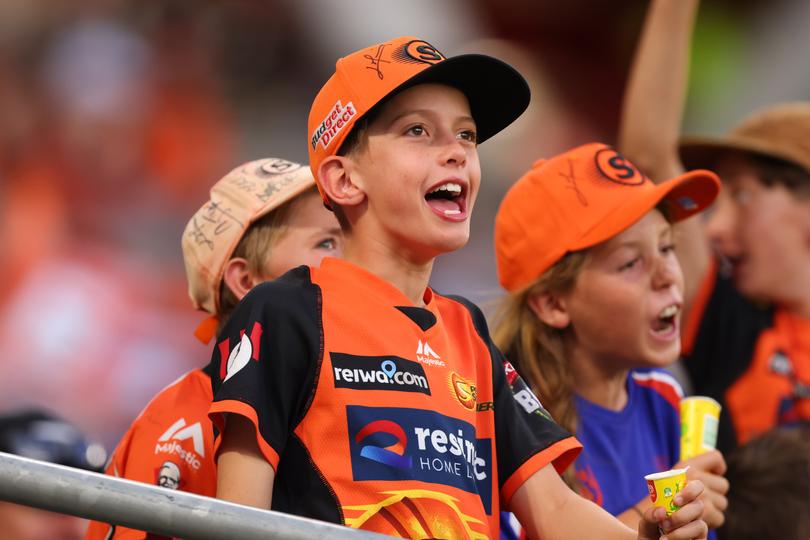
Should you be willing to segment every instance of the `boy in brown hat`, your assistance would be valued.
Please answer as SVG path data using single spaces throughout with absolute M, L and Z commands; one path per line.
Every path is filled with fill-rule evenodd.
M 182 248 L 189 285 L 189 293 L 194 307 L 210 314 L 195 333 L 200 340 L 208 344 L 217 329 L 226 323 L 237 302 L 257 283 L 275 278 L 299 264 L 317 265 L 324 256 L 340 254 L 342 240 L 337 221 L 323 206 L 309 168 L 283 159 L 269 158 L 250 162 L 237 167 L 211 188 L 210 199 L 190 218 L 182 238 Z M 119 443 L 106 472 L 116 476 L 208 496 L 216 494 L 216 469 L 214 459 L 214 431 L 207 414 L 213 396 L 212 383 L 224 376 L 225 367 L 213 363 L 188 373 L 164 389 L 146 406 Z M 86 539 L 147 538 L 147 533 L 92 521 Z
M 717 171 L 725 185 L 706 224 L 696 220 L 684 225 L 678 251 L 685 271 L 687 316 L 682 337 L 684 361 L 696 393 L 715 398 L 723 404 L 717 448 L 726 451 L 775 426 L 810 422 L 810 215 L 810 103 L 788 103 L 770 106 L 747 117 L 724 137 L 678 139 L 685 89 L 690 34 L 698 0 L 653 0 L 626 93 L 620 148 L 654 179 L 665 179 L 687 168 L 707 167 Z M 713 258 L 709 244 L 713 244 L 720 257 Z

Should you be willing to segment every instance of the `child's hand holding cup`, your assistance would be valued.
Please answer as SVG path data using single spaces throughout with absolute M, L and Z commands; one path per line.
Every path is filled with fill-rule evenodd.
M 686 484 L 686 472 L 689 467 L 679 469 L 673 469 L 666 471 L 647 475 L 644 477 L 647 482 L 648 489 L 650 497 L 654 506 L 664 508 L 668 516 L 680 508 L 674 504 L 675 495 L 681 491 Z
M 705 488 L 698 479 L 687 483 L 686 472 L 689 467 L 646 475 L 645 477 L 653 506 L 645 512 L 639 527 L 639 540 L 657 540 L 663 534 L 669 540 L 680 540 L 705 539 L 708 530 L 706 524 L 701 518 L 704 506 L 699 498 Z

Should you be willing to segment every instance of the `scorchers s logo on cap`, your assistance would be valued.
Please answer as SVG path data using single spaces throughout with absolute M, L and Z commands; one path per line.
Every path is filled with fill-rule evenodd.
M 391 54 L 392 58 L 397 61 L 409 63 L 416 63 L 435 64 L 447 58 L 433 46 L 424 40 L 413 40 L 400 47 Z
M 605 147 L 597 152 L 595 156 L 596 166 L 599 172 L 608 180 L 615 183 L 630 186 L 638 186 L 643 184 L 646 178 L 630 161 L 617 151 L 610 147 Z

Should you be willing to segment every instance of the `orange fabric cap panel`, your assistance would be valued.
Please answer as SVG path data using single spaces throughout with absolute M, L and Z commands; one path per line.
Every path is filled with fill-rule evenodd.
M 495 223 L 495 244 L 499 280 L 506 290 L 515 291 L 531 283 L 567 253 L 587 248 L 611 238 L 634 223 L 659 204 L 663 204 L 670 222 L 677 222 L 699 212 L 713 202 L 720 188 L 719 178 L 711 171 L 695 170 L 656 185 L 640 172 L 632 163 L 611 147 L 600 143 L 590 143 L 546 160 L 537 161 L 528 172 L 515 183 L 502 201 Z

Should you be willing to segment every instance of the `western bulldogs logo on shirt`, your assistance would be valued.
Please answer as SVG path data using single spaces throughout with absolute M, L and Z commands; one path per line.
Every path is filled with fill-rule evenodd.
M 395 356 L 357 356 L 340 353 L 329 353 L 332 363 L 334 383 L 336 388 L 350 388 L 360 390 L 384 390 L 422 393 L 427 395 L 431 395 L 429 384 L 423 368 L 420 364 Z
M 357 481 L 368 480 L 414 480 L 456 487 L 465 491 L 478 494 L 487 514 L 491 514 L 492 464 L 492 439 L 478 439 L 473 425 L 458 419 L 420 409 L 347 406 L 348 429 L 353 479 Z
M 509 361 L 504 360 L 503 365 L 506 377 L 514 398 L 527 414 L 537 414 L 549 420 L 553 420 L 550 415 L 543 407 L 539 400 L 520 376 Z

